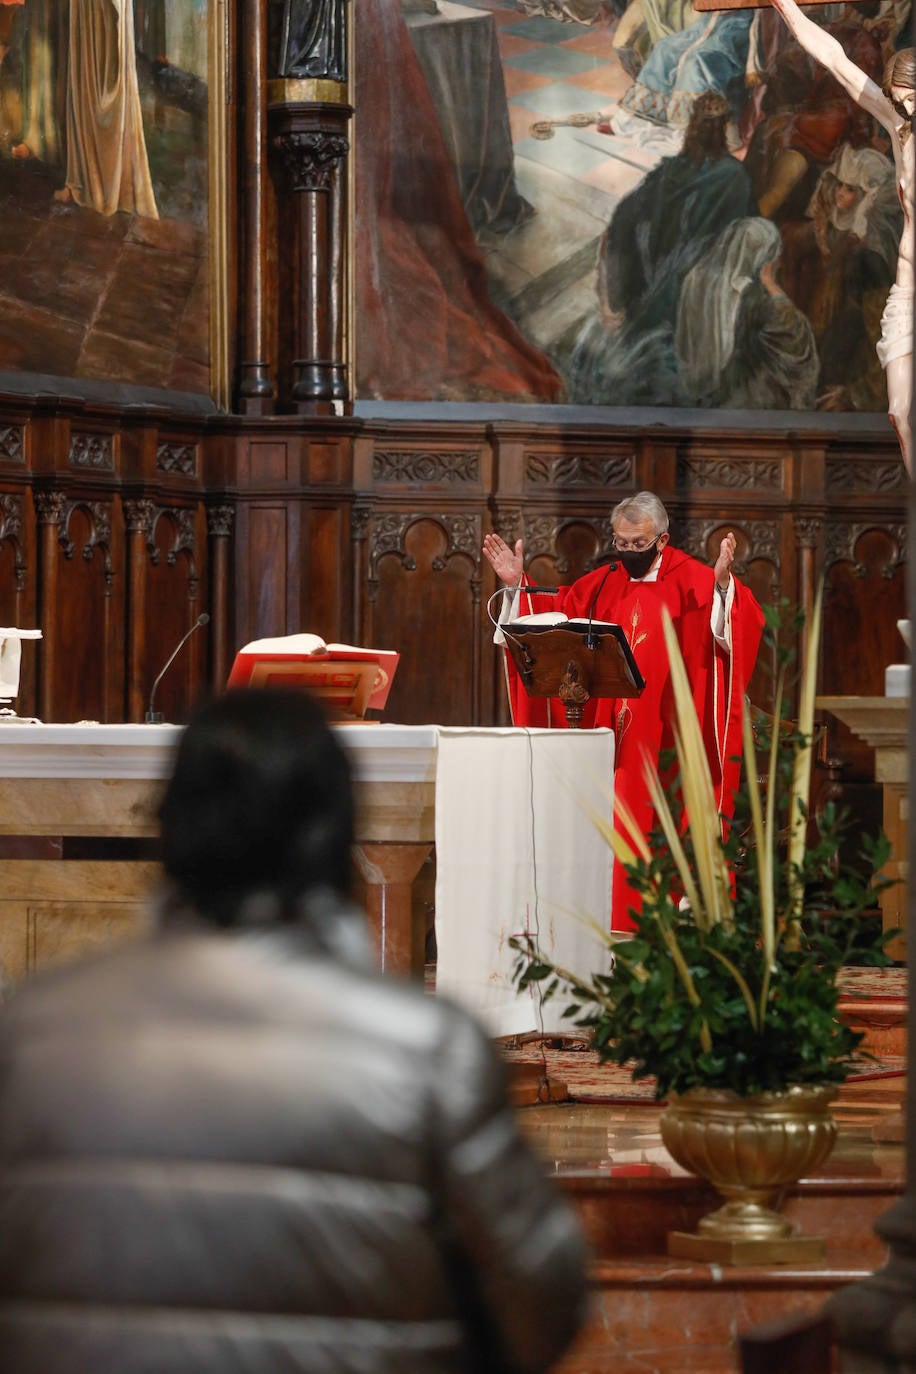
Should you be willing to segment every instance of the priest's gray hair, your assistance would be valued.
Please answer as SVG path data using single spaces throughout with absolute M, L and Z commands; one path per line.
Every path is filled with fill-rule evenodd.
M 641 491 L 634 495 L 623 499 L 611 512 L 611 525 L 613 530 L 621 517 L 635 524 L 647 518 L 653 522 L 656 535 L 668 531 L 669 523 L 667 511 L 660 499 L 653 492 Z

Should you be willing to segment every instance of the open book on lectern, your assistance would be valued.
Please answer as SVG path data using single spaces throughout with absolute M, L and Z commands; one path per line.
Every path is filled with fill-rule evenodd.
M 499 626 L 526 689 L 532 696 L 565 695 L 559 688 L 568 686 L 570 669 L 574 667 L 573 677 L 590 697 L 638 697 L 646 685 L 621 625 L 616 623 L 567 617 L 564 613 L 551 611 L 522 616 Z

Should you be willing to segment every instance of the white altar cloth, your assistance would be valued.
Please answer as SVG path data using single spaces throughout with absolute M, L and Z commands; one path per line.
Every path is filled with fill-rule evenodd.
M 0 777 L 40 778 L 166 779 L 169 775 L 183 727 L 175 724 L 28 724 L 11 721 L 0 724 Z M 436 726 L 371 725 L 347 723 L 334 727 L 351 763 L 355 781 L 388 781 L 430 782 L 434 779 L 437 730 Z
M 520 996 L 511 979 L 517 953 L 508 946 L 511 935 L 536 931 L 540 947 L 551 959 L 582 975 L 609 967 L 609 950 L 592 923 L 608 929 L 613 855 L 590 818 L 595 812 L 611 818 L 614 740 L 611 730 L 567 731 L 504 729 L 439 729 L 436 776 L 436 878 L 437 989 L 476 1013 L 492 1036 L 573 1030 L 573 1022 L 561 1018 L 565 1003 L 560 997 L 543 1004 L 538 986 Z

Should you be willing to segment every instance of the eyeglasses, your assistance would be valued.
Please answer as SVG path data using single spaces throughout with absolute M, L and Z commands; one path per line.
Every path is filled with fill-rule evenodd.
M 622 540 L 614 536 L 611 541 L 612 547 L 619 552 L 635 552 L 640 553 L 648 550 L 651 546 L 657 542 L 660 534 L 656 534 L 653 538 L 649 539 Z

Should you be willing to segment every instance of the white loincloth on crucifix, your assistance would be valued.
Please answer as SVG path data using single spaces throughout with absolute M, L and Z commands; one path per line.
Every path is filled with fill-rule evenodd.
M 518 956 L 509 944 L 510 937 L 527 932 L 536 933 L 542 951 L 580 976 L 609 969 L 611 954 L 599 931 L 609 927 L 612 852 L 592 821 L 593 813 L 611 820 L 614 738 L 610 730 L 440 729 L 436 781 L 436 877 L 437 994 L 446 994 L 477 1014 L 494 1038 L 537 1031 L 575 1033 L 572 1021 L 561 1017 L 566 1002 L 558 997 L 542 1005 L 540 988 L 518 994 L 511 974 Z

